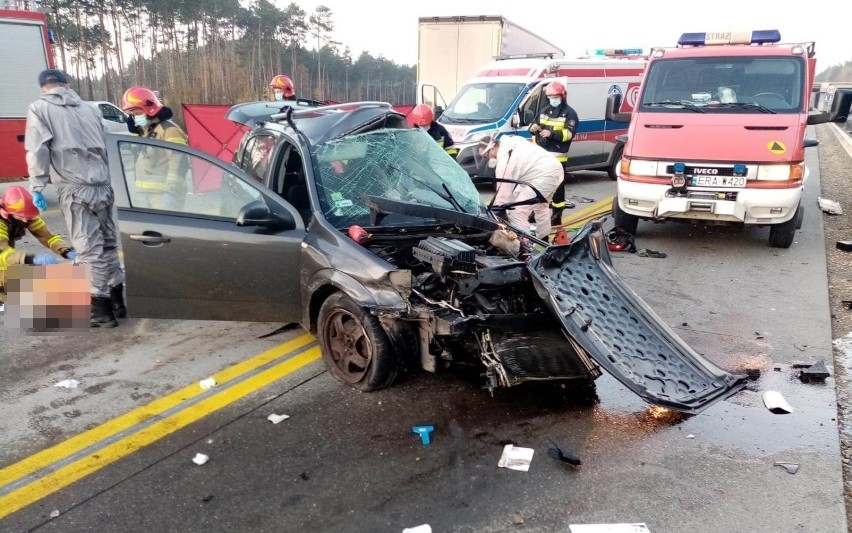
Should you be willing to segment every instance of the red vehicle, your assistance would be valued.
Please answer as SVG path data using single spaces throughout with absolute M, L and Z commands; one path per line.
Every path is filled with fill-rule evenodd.
M 0 100 L 0 151 L 3 155 L 0 159 L 0 178 L 18 178 L 27 176 L 27 167 L 25 158 L 24 137 L 28 105 L 39 98 L 38 75 L 42 70 L 54 67 L 45 13 L 40 12 L 12 10 L 0 10 L 0 64 L 3 68 L 3 94 Z

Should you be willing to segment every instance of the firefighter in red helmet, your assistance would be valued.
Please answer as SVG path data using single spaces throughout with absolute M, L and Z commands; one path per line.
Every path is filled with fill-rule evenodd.
M 19 186 L 11 186 L 0 196 L 0 302 L 5 301 L 5 274 L 8 266 L 19 264 L 40 265 L 57 264 L 60 260 L 54 255 L 49 253 L 31 254 L 16 251 L 13 245 L 28 232 L 34 236 L 42 244 L 53 252 L 69 260 L 76 260 L 76 252 L 58 235 L 53 234 L 48 228 L 45 222 L 40 216 L 39 209 L 33 204 L 33 196 L 26 188 Z
M 179 152 L 149 146 L 140 151 L 134 167 L 135 185 L 131 200 L 139 207 L 182 211 L 187 193 L 186 175 L 189 167 L 188 158 Z M 157 95 L 146 87 L 136 86 L 127 90 L 122 99 L 122 109 L 131 114 L 127 125 L 130 131 L 140 136 L 188 146 L 188 138 L 181 128 L 171 120 L 173 113 L 169 107 L 164 106 Z
M 529 128 L 535 142 L 546 150 L 554 153 L 559 161 L 563 166 L 567 165 L 569 148 L 579 122 L 578 114 L 567 102 L 567 91 L 563 83 L 557 80 L 548 84 L 545 90 L 545 95 L 548 100 L 548 105 L 543 108 L 538 118 Z M 561 223 L 562 211 L 566 207 L 565 194 L 565 180 L 555 190 L 551 204 L 552 214 L 552 222 L 555 226 Z
M 432 108 L 427 104 L 419 104 L 411 111 L 412 121 L 415 127 L 425 128 L 427 133 L 450 155 L 454 157 L 458 154 L 458 149 L 454 146 L 454 142 L 445 127 L 434 120 L 434 114 Z
M 288 76 L 282 75 L 277 75 L 272 78 L 269 84 L 272 94 L 272 99 L 275 101 L 292 100 L 296 99 L 296 95 L 293 82 Z

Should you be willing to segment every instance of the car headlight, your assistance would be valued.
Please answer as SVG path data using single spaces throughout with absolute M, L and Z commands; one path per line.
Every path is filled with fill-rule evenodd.
M 783 181 L 801 179 L 804 175 L 804 163 L 789 165 L 791 164 L 759 165 L 757 172 L 757 180 Z
M 474 143 L 479 141 L 488 136 L 493 136 L 497 134 L 497 130 L 490 130 L 488 131 L 483 131 L 469 134 L 464 138 L 463 143 Z
M 643 176 L 657 176 L 658 166 L 658 161 L 652 161 L 632 159 L 629 163 L 628 173 L 632 175 Z

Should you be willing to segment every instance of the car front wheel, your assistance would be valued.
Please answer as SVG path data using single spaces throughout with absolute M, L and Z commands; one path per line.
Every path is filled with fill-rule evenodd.
M 800 220 L 803 216 L 803 209 L 800 205 L 797 211 L 791 219 L 783 223 L 772 225 L 770 230 L 769 241 L 769 246 L 777 248 L 788 248 L 793 244 L 796 230 L 801 224 Z
M 395 380 L 400 368 L 400 361 L 378 319 L 356 303 L 345 293 L 335 293 L 324 302 L 318 315 L 318 335 L 325 365 L 335 378 L 347 385 L 362 391 L 372 391 L 388 386 Z
M 614 226 L 622 228 L 626 232 L 635 236 L 638 228 L 639 218 L 631 214 L 625 212 L 621 210 L 618 201 L 618 197 L 616 194 L 613 198 L 612 211 Z

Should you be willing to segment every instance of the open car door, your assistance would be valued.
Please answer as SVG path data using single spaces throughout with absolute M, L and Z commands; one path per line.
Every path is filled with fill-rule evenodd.
M 107 139 L 112 183 L 115 191 L 118 223 L 126 276 L 127 304 L 129 316 L 155 318 L 298 322 L 301 316 L 300 273 L 301 244 L 305 235 L 304 222 L 292 206 L 235 167 L 201 152 L 182 145 L 143 138 L 108 134 Z M 177 192 L 171 199 L 155 191 L 157 173 L 150 172 L 151 165 L 156 165 L 170 176 L 179 175 L 184 185 L 170 189 Z
M 562 324 L 567 334 L 576 340 L 601 367 L 646 401 L 679 411 L 694 414 L 743 388 L 747 381 L 746 376 L 729 374 L 695 352 L 625 283 L 613 268 L 599 220 L 585 225 L 570 244 L 550 247 L 530 261 L 528 269 L 533 278 L 537 292 Z

